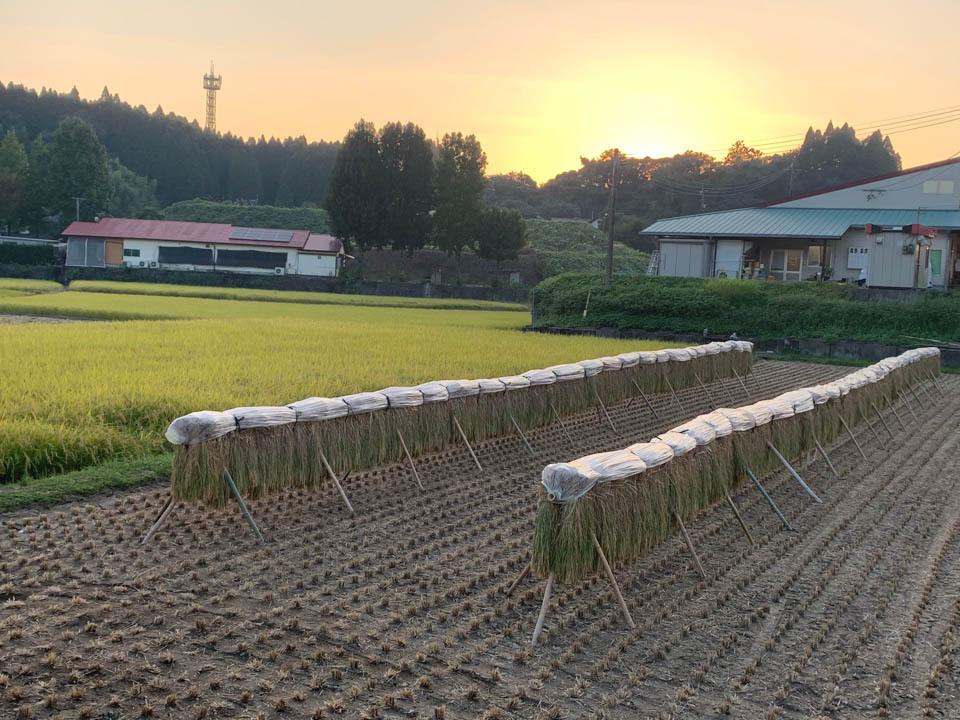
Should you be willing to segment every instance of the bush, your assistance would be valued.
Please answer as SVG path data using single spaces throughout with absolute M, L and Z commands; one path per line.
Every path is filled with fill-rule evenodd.
M 700 332 L 706 329 L 712 334 L 762 338 L 807 337 L 831 341 L 846 339 L 909 344 L 911 337 L 953 341 L 960 341 L 960 293 L 928 292 L 915 302 L 860 300 L 852 288 L 833 283 L 783 283 L 689 278 L 645 277 L 615 280 L 611 288 L 604 288 L 601 274 L 565 274 L 542 281 L 534 291 L 538 316 L 545 325 L 611 327 L 649 331 Z M 588 292 L 591 299 L 586 319 L 582 315 Z
M 0 264 L 6 263 L 24 265 L 50 265 L 54 263 L 55 257 L 55 248 L 51 245 L 25 245 L 3 242 L 0 246 Z

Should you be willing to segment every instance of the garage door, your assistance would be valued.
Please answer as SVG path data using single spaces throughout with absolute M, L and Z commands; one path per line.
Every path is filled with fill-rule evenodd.
M 704 248 L 703 243 L 667 243 L 661 242 L 661 252 L 660 275 L 682 277 L 699 277 L 703 276 Z

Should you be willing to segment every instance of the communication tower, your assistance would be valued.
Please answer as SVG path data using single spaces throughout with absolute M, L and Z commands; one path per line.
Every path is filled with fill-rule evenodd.
M 206 118 L 205 129 L 216 133 L 216 92 L 221 89 L 222 83 L 222 77 L 219 75 L 214 75 L 214 66 L 211 60 L 210 72 L 203 77 L 203 87 L 207 90 L 206 99 Z

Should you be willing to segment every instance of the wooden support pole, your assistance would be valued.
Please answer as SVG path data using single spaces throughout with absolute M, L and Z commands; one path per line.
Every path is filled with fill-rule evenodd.
M 666 383 L 673 397 L 681 411 L 681 412 L 685 413 L 686 411 L 677 394 L 669 380 L 665 372 L 662 371 L 662 378 Z
M 931 403 L 936 404 L 936 398 L 930 391 L 926 384 L 922 383 L 919 383 L 920 387 L 923 389 Z
M 928 375 L 934 383 L 937 388 L 942 390 L 942 385 L 939 377 L 931 371 L 928 371 Z
M 576 447 L 576 445 L 573 440 L 572 437 L 566 427 L 554 404 L 551 401 L 550 406 L 552 411 L 557 421 L 561 427 L 571 446 Z
M 691 539 L 678 513 L 674 511 L 674 517 L 681 531 L 690 552 L 693 557 L 697 568 L 703 578 L 708 578 L 696 552 Z
M 862 411 L 858 406 L 857 410 L 861 418 L 866 424 L 877 441 L 879 445 L 883 446 L 883 442 L 876 430 L 870 422 L 868 417 Z
M 512 423 L 526 446 L 531 455 L 536 456 L 535 452 L 524 434 L 516 420 L 512 415 L 508 413 Z
M 599 556 L 609 580 L 613 588 L 619 604 L 630 628 L 636 627 L 631 615 L 622 595 L 611 568 L 599 543 L 595 534 L 592 537 L 595 548 Z
M 454 423 L 461 437 L 465 443 L 474 462 L 480 472 L 483 472 L 483 468 L 478 459 L 457 417 L 453 416 Z
M 708 403 L 711 407 L 715 409 L 718 407 L 698 374 L 694 372 L 695 377 L 700 386 L 707 398 Z
M 552 572 L 548 577 L 540 611 L 535 628 L 531 644 L 536 645 L 541 634 L 549 603 L 551 591 L 554 580 L 554 575 Z
M 731 368 L 733 372 L 740 384 L 745 393 L 747 399 L 752 399 L 751 393 L 749 391 L 746 384 L 743 379 L 733 366 Z
M 318 451 L 322 462 L 329 476 L 335 485 L 348 509 L 351 513 L 355 512 L 342 486 L 340 481 L 330 465 L 322 449 L 318 448 Z
M 779 517 L 787 530 L 792 531 L 794 530 L 790 523 L 780 510 L 772 498 L 767 492 L 754 473 L 748 466 L 744 465 L 744 468 L 748 475 L 758 488 L 759 489 L 770 506 Z
M 769 440 L 766 443 L 768 447 L 774 454 L 777 458 L 798 482 L 801 486 L 816 503 L 822 503 L 822 501 L 807 484 L 781 453 L 775 447 Z
M 598 401 L 604 415 L 614 434 L 617 434 L 617 431 L 607 410 L 595 387 L 593 388 L 595 396 Z
M 756 544 L 740 512 L 729 493 L 725 488 L 725 495 L 728 503 L 736 516 L 738 521 L 748 540 L 752 546 Z
M 508 588 L 504 594 L 509 597 L 514 591 L 519 584 L 525 578 L 526 578 L 530 571 L 532 566 L 532 564 L 528 562 L 528 563 L 523 570 L 514 580 Z
M 911 384 L 907 384 L 907 387 L 916 400 L 921 413 L 923 410 L 923 403 L 921 399 Z
M 654 407 L 640 387 L 636 380 L 631 378 L 631 381 L 646 404 L 649 409 L 653 414 L 655 418 L 659 419 L 659 415 Z
M 814 438 L 816 448 L 819 452 L 827 464 L 829 468 L 838 479 L 842 479 L 840 475 L 834 466 L 826 451 L 821 444 L 817 438 Z
M 174 506 L 172 496 L 169 495 L 156 520 L 140 542 L 141 545 L 145 544 L 150 540 L 172 511 Z
M 915 421 L 915 422 L 919 422 L 919 418 L 914 411 L 906 396 L 901 391 L 897 391 L 902 403 L 908 408 L 908 409 Z
M 900 426 L 903 431 L 908 430 L 893 402 L 888 402 L 888 406 L 892 411 Z
M 233 479 L 228 470 L 224 469 L 224 478 L 238 503 L 243 514 L 253 532 L 260 542 L 264 544 L 265 540 L 256 524 L 252 516 L 248 510 L 243 500 Z
M 849 436 L 854 443 L 861 455 L 864 460 L 867 460 L 867 457 L 864 452 L 858 440 L 845 420 L 842 415 L 838 415 L 839 419 L 841 423 L 847 432 Z
M 891 439 L 895 439 L 895 436 L 875 403 L 871 401 L 871 406 L 872 406 L 884 427 L 890 436 Z
M 403 437 L 398 427 L 396 431 L 406 457 L 409 463 L 417 483 L 421 491 L 425 490 L 413 459 L 410 453 Z
M 715 370 L 714 375 L 715 379 L 720 385 L 726 393 L 730 399 L 732 405 L 736 405 L 736 401 L 731 390 L 727 386 L 724 379 Z

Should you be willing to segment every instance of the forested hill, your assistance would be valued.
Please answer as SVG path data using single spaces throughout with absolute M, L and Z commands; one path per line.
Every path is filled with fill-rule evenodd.
M 889 139 L 876 131 L 861 141 L 847 124 L 837 128 L 830 123 L 824 131 L 809 129 L 801 147 L 791 153 L 767 155 L 737 142 L 722 160 L 703 153 L 689 152 L 665 158 L 626 158 L 618 155 L 616 239 L 634 247 L 643 247 L 638 231 L 659 218 L 742 207 L 895 171 L 901 169 L 900 158 Z M 581 158 L 581 168 L 563 173 L 540 186 L 528 176 L 516 173 L 488 177 L 485 202 L 518 210 L 526 217 L 598 219 L 605 216 L 608 207 L 614 151 L 608 151 L 596 159 Z
M 150 113 L 144 106 L 132 107 L 105 89 L 98 101 L 82 100 L 76 91 L 60 94 L 50 90 L 37 91 L 14 85 L 0 83 L 0 137 L 12 128 L 27 146 L 39 136 L 48 139 L 65 116 L 77 115 L 91 125 L 111 156 L 117 157 L 124 166 L 156 182 L 157 200 L 163 205 L 199 197 L 232 200 L 256 200 L 262 204 L 293 206 L 309 203 L 321 204 L 340 142 L 308 142 L 303 138 L 281 140 L 261 138 L 253 143 L 228 134 L 220 135 L 203 131 L 196 122 L 158 109 Z

